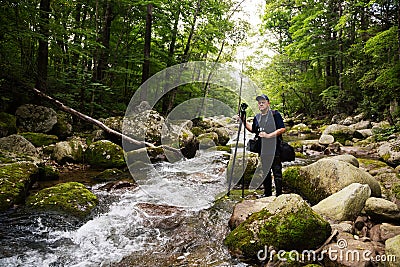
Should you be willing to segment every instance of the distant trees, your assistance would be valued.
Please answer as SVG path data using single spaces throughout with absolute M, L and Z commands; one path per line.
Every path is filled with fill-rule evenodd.
M 367 114 L 377 114 L 390 120 L 393 115 L 399 116 L 393 108 L 400 99 L 399 26 L 399 0 L 371 1 L 339 1 L 335 0 L 323 1 L 307 1 L 285 0 L 271 1 L 267 0 L 263 26 L 265 31 L 272 32 L 276 40 L 272 46 L 277 53 L 270 64 L 263 70 L 264 82 L 275 95 L 280 98 L 284 96 L 287 107 L 291 112 L 304 112 L 310 114 L 316 114 L 363 111 Z
M 4 26 L 0 30 L 0 65 L 4 71 L 0 76 L 0 85 L 6 93 L 1 100 L 5 102 L 13 101 L 11 94 L 6 96 L 14 81 L 22 81 L 47 92 L 67 104 L 91 115 L 104 116 L 123 113 L 132 95 L 142 82 L 155 73 L 169 66 L 193 60 L 212 60 L 216 58 L 223 42 L 231 37 L 233 32 L 242 31 L 244 22 L 234 21 L 226 16 L 237 6 L 234 1 L 197 0 L 167 1 L 156 0 L 142 1 L 118 0 L 91 0 L 87 1 L 65 0 L 40 0 L 3 1 L 0 20 Z M 157 109 L 166 112 L 187 98 L 204 95 L 202 85 L 187 85 L 177 89 L 160 102 Z M 229 60 L 230 52 L 224 54 L 223 60 Z

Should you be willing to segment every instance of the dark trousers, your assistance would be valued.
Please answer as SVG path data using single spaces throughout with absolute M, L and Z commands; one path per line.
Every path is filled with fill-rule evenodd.
M 262 159 L 263 174 L 267 173 L 267 174 L 264 179 L 263 183 L 264 189 L 264 196 L 271 196 L 272 194 L 272 177 L 271 172 L 273 173 L 276 192 L 276 196 L 278 196 L 282 194 L 282 164 L 279 156 L 269 157 L 267 156 L 263 157 L 262 155 L 261 159 Z M 272 160 L 272 164 L 270 163 Z

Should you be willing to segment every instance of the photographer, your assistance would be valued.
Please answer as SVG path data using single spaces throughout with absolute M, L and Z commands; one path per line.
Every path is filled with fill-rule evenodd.
M 256 133 L 261 140 L 261 149 L 260 153 L 263 173 L 265 176 L 263 183 L 264 187 L 264 196 L 272 196 L 272 181 L 271 170 L 273 174 L 276 191 L 276 196 L 282 195 L 282 163 L 280 157 L 280 144 L 282 141 L 282 134 L 286 131 L 284 123 L 281 115 L 278 111 L 270 109 L 270 105 L 269 98 L 263 94 L 256 97 L 260 113 L 255 116 L 251 125 L 249 122 L 245 122 L 246 129 L 253 133 Z

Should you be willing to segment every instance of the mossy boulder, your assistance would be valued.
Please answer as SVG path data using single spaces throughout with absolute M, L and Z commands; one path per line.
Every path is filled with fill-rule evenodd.
M 0 149 L 8 151 L 14 153 L 19 154 L 23 154 L 31 156 L 38 156 L 37 150 L 34 145 L 25 138 L 22 136 L 17 134 L 13 134 L 6 137 L 0 138 Z
M 58 112 L 57 115 L 57 122 L 49 133 L 50 133 L 57 136 L 58 137 L 62 140 L 64 140 L 72 134 L 72 126 L 73 122 L 72 115 L 64 112 Z
M 58 163 L 63 164 L 66 162 L 82 162 L 83 158 L 83 154 L 85 149 L 87 145 L 85 141 L 82 139 L 75 137 L 76 138 L 72 138 L 69 140 L 56 143 L 56 144 L 52 153 L 52 158 L 56 160 Z
M 27 192 L 29 188 L 34 181 L 34 177 L 38 170 L 37 166 L 35 164 L 26 162 L 19 162 L 6 165 L 0 167 L 0 211 L 4 211 L 10 208 L 15 204 L 23 203 Z
M 82 184 L 77 182 L 70 182 L 66 183 L 62 183 L 52 187 L 46 188 L 27 198 L 26 206 L 37 210 L 57 212 L 64 214 L 72 215 L 76 217 L 84 217 L 90 214 L 93 208 L 98 204 L 98 200 L 96 196 Z
M 252 214 L 249 218 L 228 234 L 224 242 L 232 254 L 238 257 L 242 257 L 248 259 L 257 259 L 257 253 L 267 247 L 272 246 L 277 250 L 296 250 L 300 251 L 308 249 L 316 249 L 329 237 L 331 230 L 330 224 L 319 215 L 313 211 L 309 205 L 298 195 L 292 194 L 286 194 L 278 197 L 274 200 L 265 208 L 258 212 Z
M 205 149 L 212 147 L 213 147 L 219 144 L 218 138 L 218 134 L 214 132 L 207 132 L 209 133 L 205 133 L 198 136 L 197 138 L 200 144 L 199 143 L 200 148 Z
M 242 177 L 244 177 L 244 183 L 246 187 L 249 186 L 252 179 L 259 164 L 258 154 L 250 152 L 246 152 L 244 161 L 243 158 L 243 153 L 237 152 L 234 166 L 233 173 L 232 173 L 233 162 L 233 156 L 231 155 L 228 165 L 226 173 L 228 179 L 230 179 L 231 172 L 232 174 L 232 186 L 236 183 L 239 182 Z M 243 168 L 243 163 L 245 167 Z
M 381 197 L 381 190 L 379 182 L 374 179 L 369 173 L 346 162 L 340 160 L 328 159 L 322 159 L 309 165 L 301 167 L 297 166 L 293 166 L 286 169 L 283 173 L 283 181 L 284 185 L 302 196 L 314 205 L 333 194 L 353 183 L 368 184 L 371 190 L 371 196 L 376 197 Z
M 106 140 L 101 140 L 93 143 L 87 148 L 84 154 L 85 159 L 87 163 L 91 165 L 95 168 L 114 168 L 112 167 L 119 168 L 125 166 L 125 162 L 124 158 L 123 149 L 119 145 L 115 144 L 110 141 Z
M 50 131 L 57 122 L 57 113 L 51 108 L 29 104 L 18 107 L 15 114 L 17 118 L 17 124 L 21 131 L 32 132 L 39 132 L 46 133 Z
M 58 141 L 58 137 L 55 135 L 50 135 L 42 133 L 25 132 L 19 134 L 22 136 L 30 142 L 36 147 L 40 147 L 45 146 L 59 142 Z
M 7 113 L 1 112 L 0 113 L 0 137 L 2 137 L 13 134 L 17 133 L 16 118 L 15 116 Z
M 107 169 L 102 172 L 94 177 L 93 180 L 95 180 L 97 182 L 106 182 L 120 180 L 123 176 L 124 173 L 121 170 L 114 168 L 110 169 Z

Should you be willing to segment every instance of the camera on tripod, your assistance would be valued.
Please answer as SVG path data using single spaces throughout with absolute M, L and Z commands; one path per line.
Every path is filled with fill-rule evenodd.
M 240 106 L 240 110 L 244 112 L 246 110 L 248 106 L 246 103 L 242 103 Z

